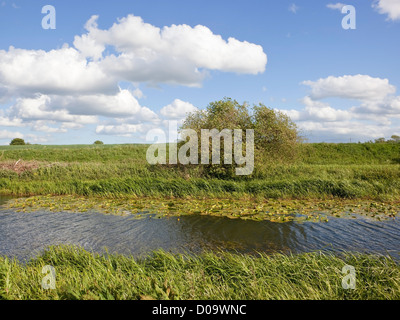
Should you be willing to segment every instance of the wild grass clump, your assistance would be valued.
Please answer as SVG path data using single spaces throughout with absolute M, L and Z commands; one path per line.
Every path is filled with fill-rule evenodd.
M 0 299 L 34 300 L 47 299 L 63 300 L 80 299 L 84 300 L 105 299 L 131 300 L 150 299 L 168 300 L 207 299 L 241 300 L 288 299 L 400 299 L 400 267 L 391 257 L 345 253 L 342 257 L 317 252 L 294 255 L 246 255 L 222 252 L 213 253 L 205 252 L 199 255 L 175 254 L 159 251 L 154 252 L 145 257 L 135 258 L 121 255 L 99 254 L 87 251 L 79 247 L 63 246 L 50 247 L 44 252 L 26 264 L 0 256 Z M 56 288 L 52 290 L 44 290 L 40 284 L 44 276 L 41 271 L 45 265 L 54 266 L 56 273 Z M 352 265 L 356 271 L 356 289 L 343 289 L 342 280 L 344 276 L 341 269 L 346 265 Z
M 261 179 L 246 181 L 195 178 L 188 180 L 182 178 L 128 177 L 111 177 L 107 179 L 87 179 L 61 177 L 57 179 L 30 179 L 22 180 L 14 178 L 0 178 L 0 194 L 21 196 L 44 195 L 60 195 L 97 196 L 113 198 L 124 197 L 176 197 L 180 198 L 191 197 L 226 198 L 249 197 L 298 199 L 307 198 L 317 198 L 322 199 L 336 197 L 347 199 L 366 198 L 381 200 L 398 198 L 400 191 L 400 180 L 363 180 L 351 179 L 335 180 L 303 177 L 298 179 L 266 180 Z

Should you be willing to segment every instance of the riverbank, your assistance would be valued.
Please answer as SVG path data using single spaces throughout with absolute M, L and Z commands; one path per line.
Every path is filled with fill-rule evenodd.
M 400 144 L 300 144 L 297 158 L 282 162 L 267 159 L 256 167 L 252 176 L 224 178 L 207 175 L 202 166 L 150 166 L 146 160 L 147 145 L 56 146 L 0 146 L 0 194 L 24 196 L 43 195 L 73 195 L 89 197 L 99 196 L 106 198 L 133 197 L 217 198 L 308 199 L 327 199 L 331 198 L 385 200 L 397 200 L 400 195 Z
M 167 299 L 182 300 L 194 299 L 203 300 L 211 299 L 220 300 L 277 300 L 297 299 L 302 300 L 331 299 L 400 299 L 400 265 L 390 258 L 371 255 L 361 255 L 345 254 L 341 256 L 328 255 L 315 252 L 296 255 L 245 255 L 223 252 L 205 253 L 198 255 L 174 255 L 160 250 L 140 259 L 119 255 L 104 255 L 94 254 L 77 247 L 59 246 L 50 248 L 25 265 L 5 257 L 0 257 L 0 299 L 21 300 L 27 299 L 34 300 L 48 299 L 63 300 L 79 299 L 84 300 L 107 299 L 130 300 Z M 55 290 L 45 290 L 40 286 L 43 278 L 42 270 L 45 265 L 52 265 L 56 273 Z M 353 266 L 355 270 L 355 289 L 344 289 L 341 282 L 347 274 L 341 272 L 345 265 Z

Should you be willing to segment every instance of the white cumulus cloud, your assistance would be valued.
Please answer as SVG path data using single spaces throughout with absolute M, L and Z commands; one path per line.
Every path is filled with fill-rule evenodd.
M 314 81 L 305 81 L 302 83 L 311 87 L 311 97 L 314 99 L 319 99 L 331 97 L 337 97 L 350 99 L 369 100 L 381 100 L 390 94 L 394 94 L 396 90 L 395 86 L 389 84 L 389 79 L 374 78 L 368 75 L 346 75 L 339 77 L 332 76 Z
M 381 14 L 385 14 L 388 16 L 388 20 L 400 20 L 400 1 L 398 0 L 377 0 L 372 4 L 373 8 L 379 12 Z
M 179 99 L 175 99 L 172 103 L 164 107 L 160 110 L 160 114 L 166 118 L 167 119 L 180 120 L 186 117 L 187 114 L 195 111 L 198 110 L 195 106 L 188 102 L 183 101 Z
M 339 77 L 331 76 L 314 81 L 305 81 L 301 83 L 310 86 L 310 95 L 300 99 L 305 108 L 298 110 L 281 110 L 297 123 L 301 129 L 309 132 L 320 141 L 333 139 L 337 140 L 339 136 L 347 139 L 351 138 L 368 140 L 372 138 L 389 137 L 395 132 L 400 132 L 400 96 L 395 96 L 396 87 L 390 84 L 388 79 L 375 78 L 367 75 L 347 75 Z M 348 101 L 352 106 L 346 109 L 331 106 L 328 102 L 322 101 L 327 98 L 339 98 Z
M 115 125 L 101 125 L 97 126 L 96 131 L 96 133 L 100 134 L 109 135 L 113 135 L 129 137 L 133 134 L 132 133 L 142 132 L 143 128 L 144 127 L 140 124 L 119 124 Z
M 0 130 L 0 140 L 6 139 L 23 138 L 24 136 L 23 134 L 19 132 L 15 132 L 6 130 Z
M 0 104 L 5 105 L 0 111 L 0 126 L 9 127 L 30 126 L 31 130 L 52 134 L 81 128 L 89 124 L 98 124 L 96 132 L 107 134 L 128 135 L 141 130 L 149 124 L 156 125 L 161 122 L 160 115 L 168 119 L 182 119 L 186 113 L 195 110 L 194 106 L 178 99 L 162 109 L 159 116 L 149 107 L 143 106 L 136 100 L 144 97 L 143 92 L 136 87 L 141 83 L 156 86 L 168 84 L 199 87 L 212 70 L 245 74 L 258 74 L 264 72 L 267 64 L 267 56 L 259 45 L 229 37 L 224 39 L 204 25 L 190 26 L 186 24 L 166 26 L 159 28 L 143 21 L 141 17 L 129 15 L 116 21 L 110 28 L 100 29 L 97 23 L 99 16 L 93 16 L 87 21 L 84 34 L 76 35 L 72 45 L 65 44 L 60 48 L 47 51 L 18 48 L 10 46 L 8 50 L 0 50 Z M 133 92 L 120 88 L 120 82 L 136 88 Z M 102 117 L 108 118 L 106 124 L 100 124 Z M 110 124 L 110 118 L 118 124 Z
M 115 81 L 112 77 L 101 70 L 99 65 L 93 62 L 89 62 L 74 48 L 64 48 L 49 51 L 17 49 L 10 47 L 8 51 L 0 50 L 0 88 L 8 88 L 9 93 L 18 96 L 27 96 L 33 93 L 50 94 L 72 94 L 106 92 L 114 92 L 118 88 Z
M 10 108 L 9 113 L 9 119 L 21 119 L 28 122 L 34 120 L 46 120 L 60 122 L 69 122 L 85 124 L 94 123 L 98 120 L 96 116 L 75 115 L 70 114 L 67 109 L 52 110 L 48 107 L 51 102 L 51 98 L 46 95 L 39 95 L 33 98 L 18 98 L 15 104 Z
M 98 16 L 93 16 L 86 25 L 87 34 L 75 37 L 74 46 L 86 57 L 99 60 L 99 64 L 107 73 L 127 81 L 157 83 L 172 83 L 190 86 L 199 86 L 206 75 L 206 70 L 217 70 L 227 72 L 254 74 L 264 72 L 267 62 L 267 57 L 261 46 L 244 41 L 240 41 L 231 37 L 225 40 L 219 35 L 214 34 L 207 26 L 198 25 L 194 27 L 186 25 L 176 25 L 166 26 L 161 29 L 145 22 L 139 16 L 130 15 L 120 20 L 107 30 L 98 29 L 97 22 Z M 103 57 L 106 46 L 113 46 L 117 52 Z

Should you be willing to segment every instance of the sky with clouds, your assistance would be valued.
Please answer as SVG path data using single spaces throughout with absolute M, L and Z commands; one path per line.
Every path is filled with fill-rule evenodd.
M 170 120 L 181 122 L 188 112 L 204 108 L 211 102 L 228 97 L 251 104 L 261 103 L 286 113 L 297 123 L 303 134 L 311 142 L 334 142 L 365 141 L 400 133 L 400 0 L 356 0 L 349 3 L 317 0 L 279 1 L 252 0 L 218 1 L 149 0 L 145 1 L 112 0 L 82 1 L 0 0 L 0 144 L 8 144 L 12 138 L 20 137 L 32 143 L 49 144 L 89 144 L 99 139 L 107 143 L 146 143 L 146 134 L 153 129 L 167 129 Z M 42 7 L 51 4 L 56 10 L 56 29 L 42 29 Z M 341 11 L 344 5 L 353 5 L 356 11 L 356 29 L 342 29 L 342 19 L 347 15 Z

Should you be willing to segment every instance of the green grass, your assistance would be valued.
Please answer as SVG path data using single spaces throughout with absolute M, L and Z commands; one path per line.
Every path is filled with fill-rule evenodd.
M 50 145 L 46 146 L 38 145 L 12 146 L 0 146 L 0 160 L 12 160 L 17 159 L 47 161 L 74 162 L 89 162 L 98 161 L 102 162 L 117 161 L 124 159 L 131 159 L 135 158 L 135 160 L 142 158 L 142 163 L 146 162 L 145 154 L 148 147 L 147 145 L 133 144 L 119 145 Z
M 12 160 L 17 159 L 51 161 L 64 161 L 68 162 L 83 161 L 85 162 L 94 161 L 106 162 L 112 160 L 120 160 L 124 159 L 137 160 L 141 160 L 142 164 L 146 162 L 145 156 L 148 145 L 140 144 L 122 144 L 118 145 L 50 145 L 46 146 L 38 145 L 12 146 L 0 146 L 0 160 Z M 341 143 L 337 144 L 333 143 L 309 143 L 299 145 L 299 152 L 298 161 L 305 164 L 371 164 L 400 164 L 400 144 L 347 143 Z
M 339 164 L 343 165 L 354 164 L 400 164 L 400 144 L 362 143 L 314 143 L 312 144 L 302 144 L 300 152 L 300 161 L 307 164 Z
M 195 197 L 228 197 L 295 198 L 327 198 L 332 197 L 351 198 L 396 199 L 400 194 L 400 144 L 366 144 L 301 144 L 299 156 L 284 163 L 277 163 L 268 159 L 256 168 L 252 176 L 236 177 L 229 179 L 223 179 L 207 176 L 201 166 L 151 166 L 146 161 L 147 145 L 55 146 L 0 146 L 0 193 L 19 195 L 74 195 L 116 197 L 134 196 Z M 9 168 L 1 168 L 2 163 L 15 164 L 21 158 L 17 166 L 26 165 L 36 162 L 35 169 L 15 172 Z
M 16 300 L 59 299 L 111 299 L 126 300 L 155 299 L 164 300 L 171 299 L 180 300 L 197 299 L 201 300 L 214 299 L 238 300 L 293 299 L 303 300 L 308 299 L 400 299 L 400 267 L 392 258 L 348 253 L 340 257 L 319 253 L 308 253 L 297 255 L 271 255 L 261 254 L 254 256 L 222 252 L 216 253 L 205 252 L 199 255 L 176 255 L 161 251 L 153 252 L 146 257 L 136 258 L 119 255 L 104 255 L 94 254 L 77 247 L 60 246 L 51 247 L 25 265 L 5 257 L 0 257 L 0 298 Z M 47 291 L 40 286 L 44 275 L 41 271 L 45 265 L 54 266 L 56 273 L 56 289 Z M 346 265 L 354 266 L 356 273 L 356 289 L 346 289 L 342 288 L 342 268 Z

